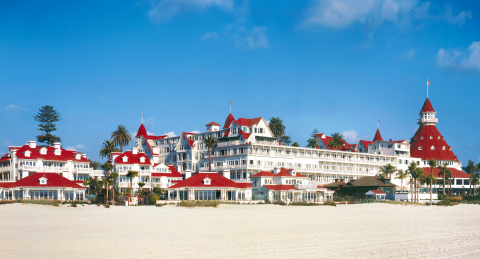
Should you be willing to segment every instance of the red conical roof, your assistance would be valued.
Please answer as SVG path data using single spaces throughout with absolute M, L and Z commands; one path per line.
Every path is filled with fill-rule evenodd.
M 147 132 L 143 124 L 142 123 L 138 130 L 136 136 L 137 137 L 143 136 L 147 136 Z
M 383 141 L 383 137 L 382 139 L 379 129 L 378 128 L 374 137 L 373 142 L 377 141 L 378 140 Z
M 224 128 L 229 128 L 232 121 L 236 121 L 235 120 L 232 114 L 230 113 L 226 119 L 225 123 L 223 128 L 226 129 Z
M 412 139 L 410 146 L 410 152 L 412 157 L 420 158 L 423 160 L 428 160 L 432 159 L 444 161 L 447 160 L 459 161 L 457 158 L 451 149 L 451 147 L 447 143 L 444 138 L 439 132 L 435 125 L 421 125 Z
M 434 110 L 432 105 L 429 99 L 427 98 L 425 101 L 423 106 L 420 112 L 420 113 L 425 112 L 435 112 L 435 110 Z

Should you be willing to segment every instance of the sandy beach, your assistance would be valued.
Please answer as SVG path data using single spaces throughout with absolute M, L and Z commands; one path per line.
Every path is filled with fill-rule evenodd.
M 76 208 L 18 204 L 0 205 L 0 214 L 2 220 L 0 250 L 3 258 L 209 258 L 421 258 L 480 258 L 480 205 L 461 205 L 450 207 L 405 206 L 381 204 L 345 205 L 339 206 L 287 207 L 275 205 L 222 205 L 218 208 L 181 208 L 173 206 L 155 207 L 112 207 L 108 209 L 91 205 L 80 206 Z

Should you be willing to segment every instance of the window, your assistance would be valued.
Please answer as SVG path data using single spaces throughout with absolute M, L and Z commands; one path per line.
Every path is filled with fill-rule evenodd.
M 435 147 L 433 145 L 429 148 L 432 150 L 435 150 Z
M 462 179 L 456 179 L 456 185 L 462 185 L 462 181 L 463 183 Z
M 433 136 L 428 137 L 431 139 L 433 139 Z
M 397 145 L 397 149 L 398 147 L 400 150 L 401 146 L 402 145 Z

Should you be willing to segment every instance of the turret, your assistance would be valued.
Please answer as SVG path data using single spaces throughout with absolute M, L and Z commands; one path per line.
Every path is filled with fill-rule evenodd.
M 420 118 L 417 121 L 418 124 L 423 125 L 434 125 L 438 123 L 438 119 L 436 117 L 436 113 L 431 104 L 430 100 L 427 98 L 419 114 L 420 114 Z

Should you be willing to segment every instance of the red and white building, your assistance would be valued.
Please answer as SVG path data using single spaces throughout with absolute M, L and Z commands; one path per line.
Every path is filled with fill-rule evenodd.
M 169 187 L 168 188 L 168 194 L 169 200 L 212 200 L 235 201 L 252 201 L 252 183 L 238 183 L 226 178 L 219 174 L 214 172 L 202 172 L 194 175 Z
M 57 173 L 53 173 L 35 172 L 37 173 L 30 174 L 15 182 L 0 182 L 0 200 L 14 200 L 19 199 L 38 200 L 42 199 L 49 200 L 72 201 L 76 200 L 81 201 L 85 199 L 85 188 L 77 183 L 66 178 Z
M 103 178 L 103 170 L 94 170 L 90 167 L 90 163 L 85 154 L 72 150 L 62 148 L 60 143 L 55 143 L 49 147 L 43 147 L 37 146 L 35 141 L 29 141 L 28 144 L 21 146 L 10 146 L 7 154 L 0 158 L 0 182 L 15 182 L 35 173 L 56 173 L 70 180 L 77 181 L 82 181 L 92 177 Z
M 333 191 L 318 185 L 310 183 L 309 178 L 299 173 L 296 173 L 294 169 L 277 168 L 273 171 L 262 171 L 254 175 L 250 176 L 252 183 L 254 193 L 260 194 L 271 201 L 294 202 L 305 202 L 322 203 L 326 201 L 333 200 Z

